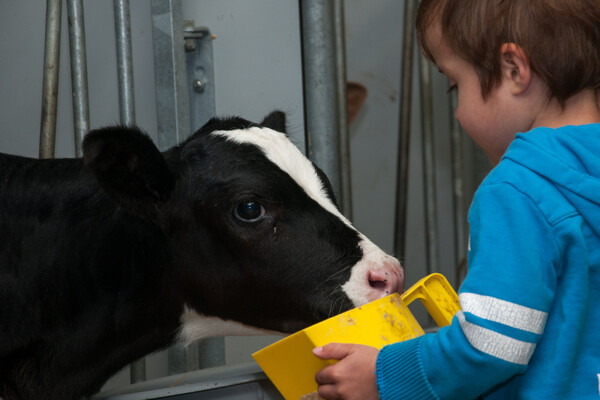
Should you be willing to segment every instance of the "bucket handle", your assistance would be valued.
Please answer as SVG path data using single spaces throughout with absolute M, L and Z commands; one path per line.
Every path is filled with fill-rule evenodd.
M 460 309 L 459 297 L 443 275 L 438 273 L 433 273 L 423 278 L 415 284 L 401 296 L 403 302 L 408 305 L 418 298 L 439 327 L 450 325 L 452 318 Z

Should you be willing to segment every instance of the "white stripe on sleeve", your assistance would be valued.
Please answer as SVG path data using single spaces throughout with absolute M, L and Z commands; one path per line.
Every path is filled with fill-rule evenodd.
M 463 311 L 460 311 L 456 314 L 460 323 L 463 332 L 472 346 L 482 352 L 492 356 L 515 364 L 526 365 L 529 361 L 536 347 L 536 343 L 531 343 L 518 340 L 466 321 Z
M 462 310 L 478 317 L 539 335 L 543 333 L 547 317 L 547 313 L 496 298 L 472 293 L 460 293 L 459 298 Z

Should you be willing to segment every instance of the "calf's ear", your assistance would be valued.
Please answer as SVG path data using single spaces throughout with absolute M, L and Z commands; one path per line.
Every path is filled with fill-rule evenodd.
M 174 179 L 163 156 L 148 136 L 137 128 L 115 127 L 109 127 L 101 129 L 94 130 L 86 135 L 82 144 L 84 163 L 92 172 L 104 190 L 122 207 L 128 211 L 143 217 L 153 216 L 157 211 L 160 205 L 168 199 L 174 187 Z
M 274 130 L 283 133 L 287 133 L 286 126 L 286 117 L 284 112 L 276 110 L 272 112 L 264 118 L 260 125 Z

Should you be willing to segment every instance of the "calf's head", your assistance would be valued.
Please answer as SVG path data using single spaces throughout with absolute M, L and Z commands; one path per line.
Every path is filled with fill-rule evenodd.
M 403 271 L 396 259 L 386 254 L 355 229 L 336 207 L 331 187 L 325 175 L 292 144 L 285 134 L 285 117 L 281 112 L 271 113 L 260 125 L 237 118 L 214 119 L 181 144 L 161 154 L 146 135 L 134 129 L 110 128 L 91 132 L 84 141 L 84 160 L 108 194 L 126 211 L 140 218 L 149 219 L 161 227 L 169 239 L 170 268 L 189 315 L 214 317 L 268 330 L 291 332 L 353 307 L 403 289 Z

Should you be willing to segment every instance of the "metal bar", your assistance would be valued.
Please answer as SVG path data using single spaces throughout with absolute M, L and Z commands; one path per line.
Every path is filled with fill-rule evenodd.
M 197 368 L 201 369 L 221 366 L 226 364 L 225 353 L 225 337 L 214 337 L 201 340 L 197 342 Z M 191 370 L 190 365 L 188 361 L 188 370 Z
M 142 358 L 130 364 L 130 381 L 132 384 L 135 383 L 144 382 L 146 379 L 146 367 L 145 358 Z
M 73 104 L 73 116 L 75 139 L 75 152 L 77 156 L 81 156 L 81 144 L 84 136 L 89 130 L 89 109 L 88 92 L 87 69 L 86 51 L 85 42 L 85 30 L 82 0 L 67 0 L 68 19 L 70 47 L 71 73 Z
M 113 0 L 114 10 L 116 39 L 118 78 L 120 119 L 121 123 L 128 126 L 135 124 L 135 102 L 134 91 L 133 68 L 131 39 L 130 12 L 129 0 Z
M 340 175 L 341 181 L 340 186 L 341 194 L 340 205 L 342 213 L 349 219 L 352 220 L 352 201 L 351 178 L 351 165 L 350 140 L 348 123 L 347 94 L 346 56 L 345 41 L 344 6 L 343 0 L 333 0 L 334 7 L 336 64 L 338 114 L 340 153 Z
M 188 356 L 186 347 L 182 344 L 174 345 L 167 350 L 167 359 L 168 369 L 167 371 L 169 376 L 184 373 L 188 371 L 195 370 L 194 365 L 189 365 L 190 363 L 194 364 L 195 362 L 197 365 L 197 356 L 195 352 Z
M 464 210 L 464 198 L 465 200 L 463 171 L 464 165 L 464 148 L 462 138 L 462 131 L 460 125 L 457 120 L 453 117 L 458 101 L 456 91 L 449 96 L 450 113 L 451 119 L 450 123 L 452 139 L 452 152 L 451 150 L 452 162 L 453 190 L 454 208 L 454 221 L 456 261 L 456 274 L 454 287 L 459 287 L 463 277 L 466 272 L 462 270 L 466 263 L 466 239 L 465 234 L 466 230 L 465 226 L 466 222 Z
M 44 62 L 41 117 L 39 154 L 39 158 L 54 158 L 56 127 L 57 104 L 59 73 L 61 20 L 62 9 L 61 0 L 47 0 Z
M 155 73 L 155 83 L 157 103 L 158 143 L 161 150 L 169 148 L 179 143 L 190 134 L 190 125 L 187 78 L 184 49 L 184 27 L 180 0 L 152 0 L 151 5 L 153 29 L 153 42 Z
M 191 133 L 190 125 L 189 92 L 191 88 L 188 82 L 185 52 L 184 21 L 182 17 L 181 0 L 152 0 L 151 5 L 153 32 L 153 41 L 158 131 L 158 145 L 161 150 L 167 149 L 181 142 Z M 172 346 L 167 352 L 169 374 L 179 374 L 198 367 L 198 357 L 197 344 L 186 348 L 182 346 Z
M 193 20 L 184 20 L 184 30 L 186 67 L 187 73 L 187 85 L 189 93 L 189 115 L 190 131 L 194 132 L 215 116 L 215 87 L 212 42 L 210 31 L 205 27 L 196 27 Z M 183 348 L 172 348 L 169 352 L 169 372 L 174 373 L 215 367 L 225 365 L 225 337 L 214 337 L 197 341 Z
M 433 124 L 433 93 L 430 62 L 424 56 L 420 56 L 420 62 L 421 110 L 423 143 L 422 141 L 425 208 L 426 244 L 426 273 L 430 274 L 434 272 L 439 272 L 438 248 L 437 211 L 437 197 L 436 184 L 435 161 L 434 129 Z
M 211 118 L 215 116 L 215 87 L 212 39 L 210 32 L 206 27 L 196 27 L 193 21 L 184 21 L 185 51 L 189 96 L 189 108 L 190 128 L 192 133 L 204 125 Z
M 400 113 L 399 128 L 398 154 L 397 159 L 398 164 L 397 169 L 396 199 L 394 245 L 394 254 L 399 255 L 405 255 L 406 227 L 406 218 L 407 204 L 409 157 L 412 89 L 413 79 L 414 33 L 414 21 L 416 5 L 417 0 L 405 0 L 404 14 L 403 47 L 402 54 L 401 77 Z
M 300 0 L 302 29 L 302 50 L 304 81 L 304 100 L 308 157 L 323 170 L 330 180 L 336 197 L 343 202 L 341 186 L 340 165 L 339 113 L 336 71 L 336 59 L 333 3 L 329 0 Z
M 135 109 L 132 59 L 129 0 L 114 0 L 113 2 L 116 39 L 117 63 L 117 68 L 119 95 L 119 102 L 120 120 L 122 124 L 130 126 L 135 124 Z M 131 383 L 136 383 L 146 381 L 146 366 L 145 357 L 141 359 L 130 364 L 130 379 Z
M 241 363 L 185 373 L 154 379 L 136 385 L 100 392 L 93 397 L 94 400 L 130 400 L 153 399 L 226 399 L 232 400 L 239 399 L 283 400 L 283 398 L 255 362 L 248 363 Z M 242 388 L 257 384 L 259 390 L 245 390 L 240 394 L 228 392 L 227 388 Z

